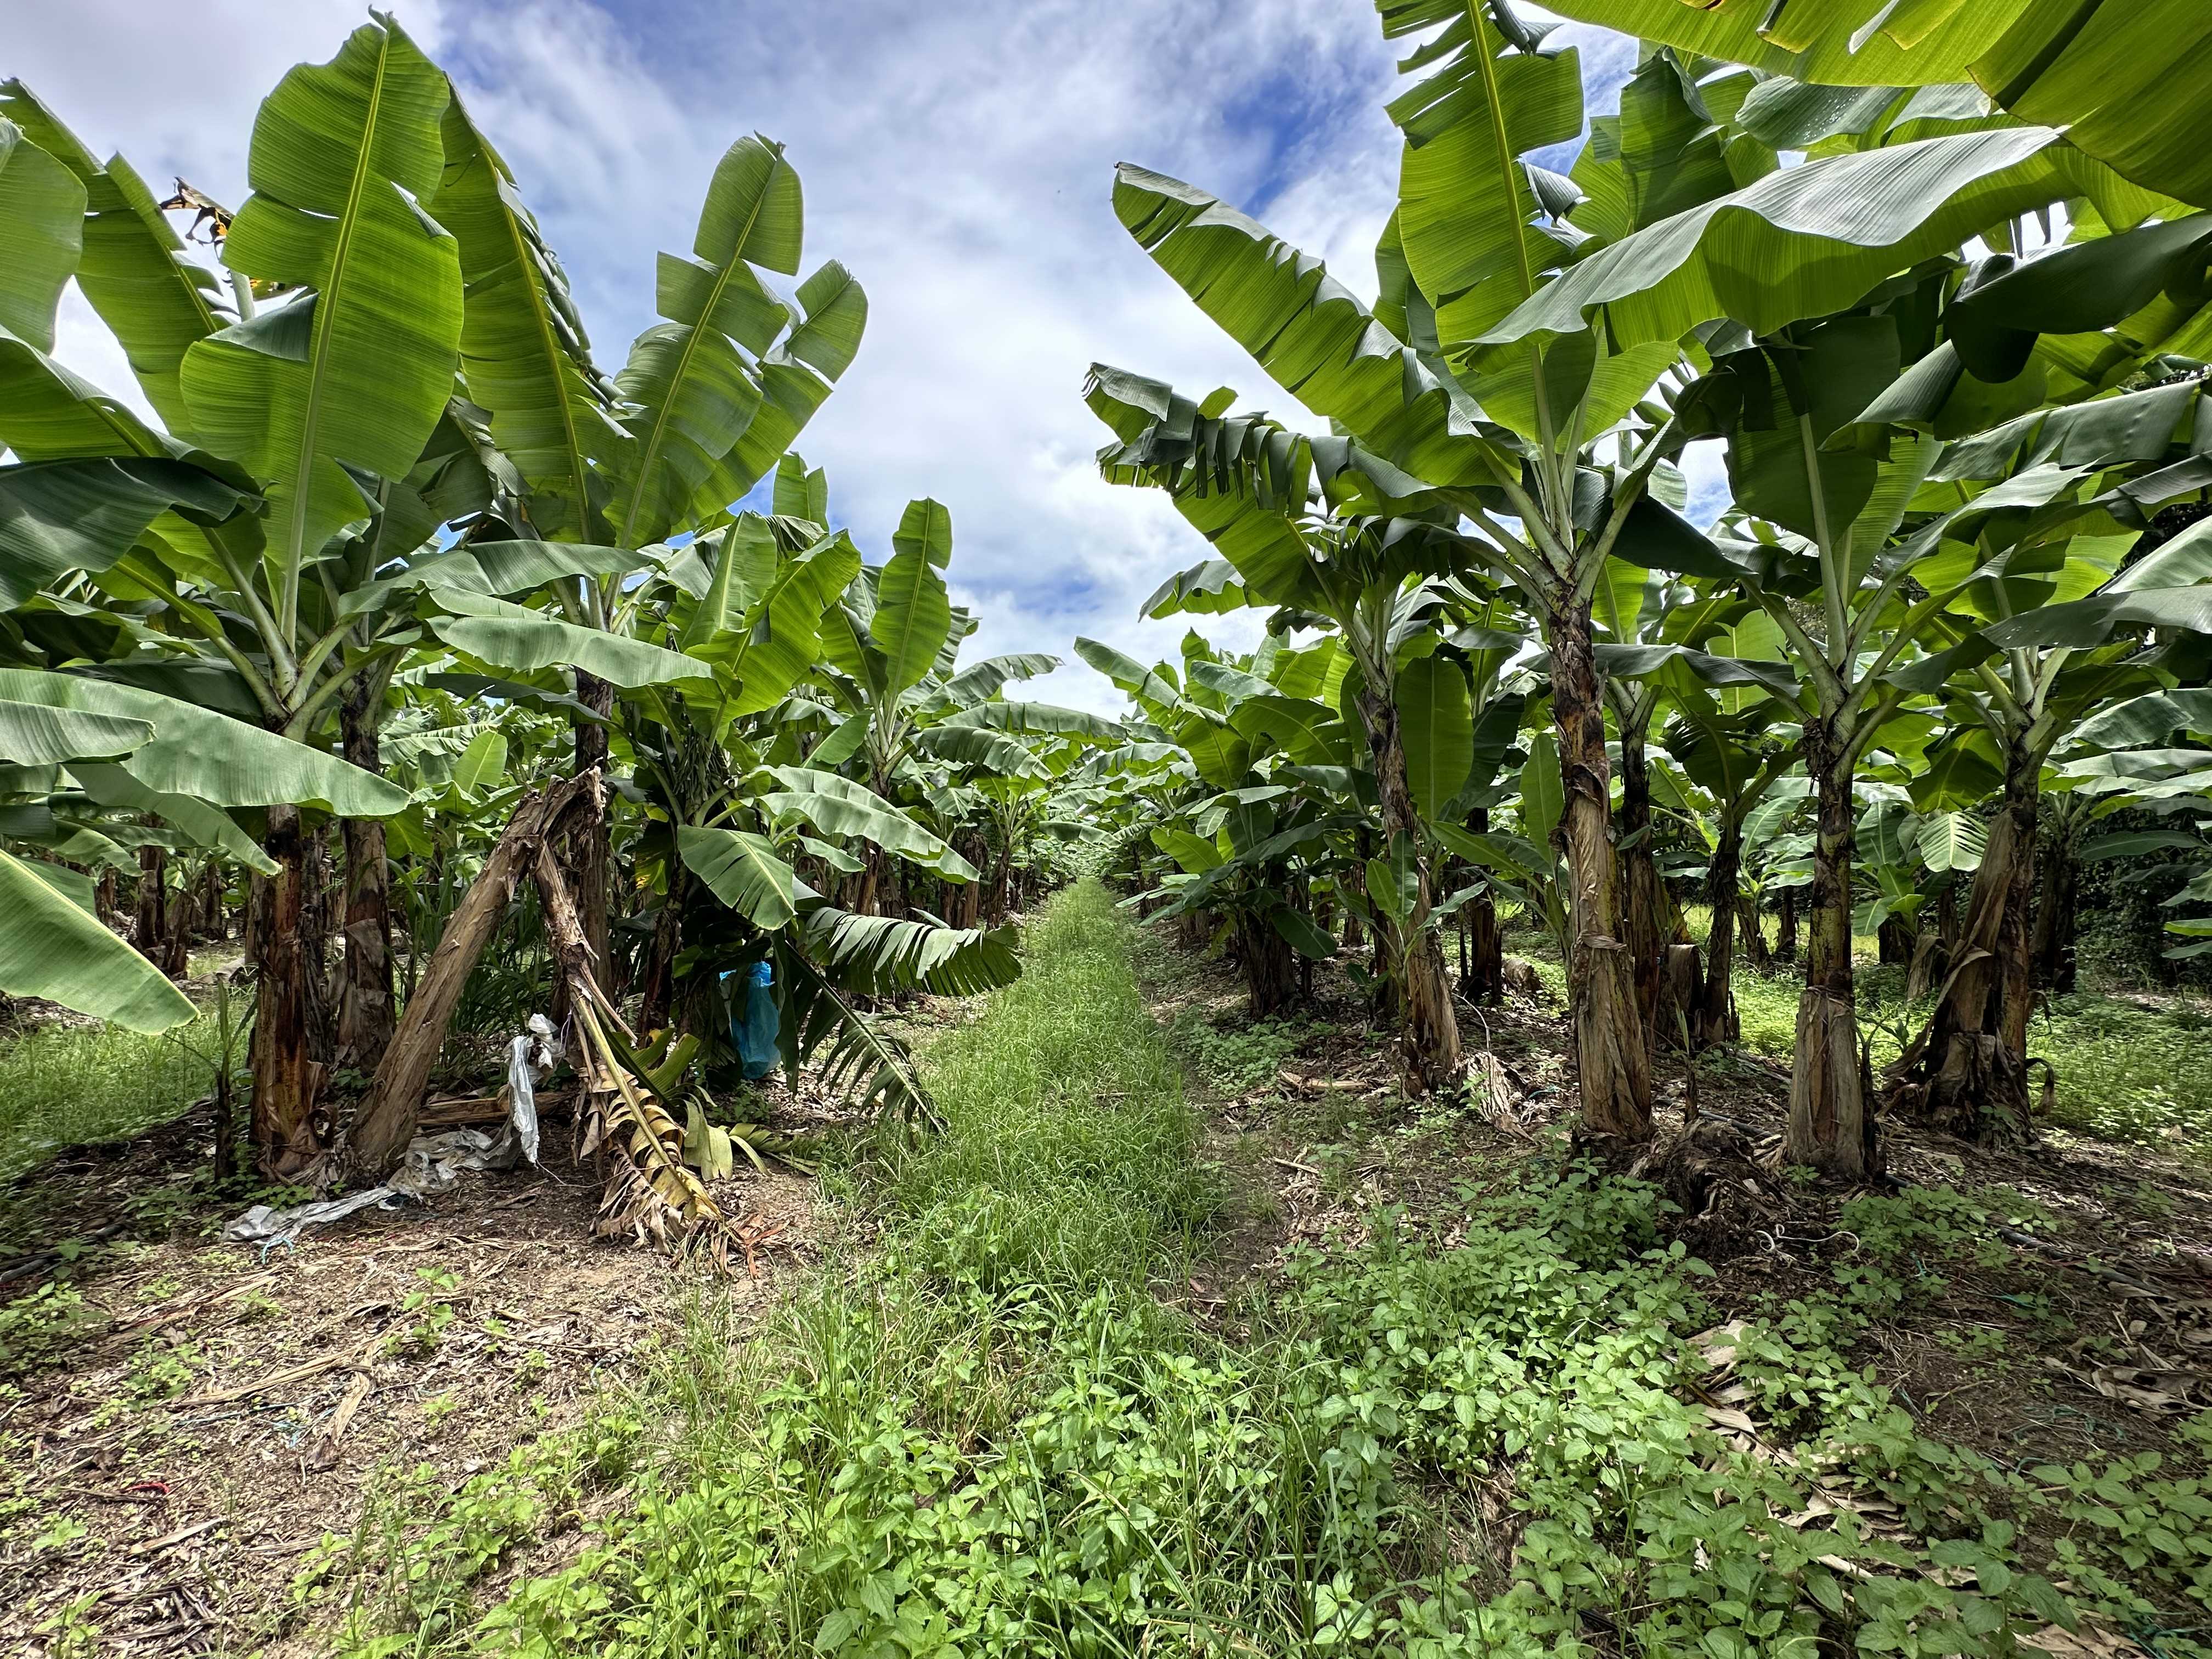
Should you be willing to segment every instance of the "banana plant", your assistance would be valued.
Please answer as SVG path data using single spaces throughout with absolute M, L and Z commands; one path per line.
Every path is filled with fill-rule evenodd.
M 1244 976 L 1251 1015 L 1262 1019 L 1282 1013 L 1301 993 L 1297 959 L 1325 960 L 1335 955 L 1335 942 L 1315 918 L 1316 887 L 1337 885 L 1332 847 L 1365 814 L 1327 786 L 1353 759 L 1350 732 L 1342 718 L 1295 691 L 1322 684 L 1296 653 L 1270 647 L 1250 658 L 1224 660 L 1194 632 L 1185 641 L 1184 673 L 1171 683 L 1170 665 L 1149 671 L 1095 641 L 1078 641 L 1077 651 L 1126 691 L 1145 689 L 1147 720 L 1127 741 L 1115 784 L 1144 797 L 1145 834 L 1165 861 L 1167 874 L 1139 902 L 1155 921 L 1214 918 Z M 1154 595 L 1152 614 L 1165 614 L 1173 596 Z
M 1401 1069 L 1410 1093 L 1453 1086 L 1462 1065 L 1461 1046 L 1443 959 L 1433 925 L 1432 858 L 1420 838 L 1424 813 L 1432 819 L 1466 782 L 1474 761 L 1474 720 L 1467 676 L 1458 664 L 1437 658 L 1435 621 L 1448 597 L 1433 581 L 1455 570 L 1450 538 L 1420 520 L 1272 513 L 1244 500 L 1239 519 L 1268 545 L 1240 565 L 1249 597 L 1307 617 L 1334 630 L 1346 661 L 1338 702 L 1357 727 L 1376 793 L 1383 855 L 1370 862 L 1366 890 L 1374 898 L 1386 947 L 1385 974 L 1397 995 Z M 1220 788 L 1237 787 L 1253 741 L 1231 720 L 1179 698 L 1175 735 L 1191 748 L 1201 777 Z M 1246 723 L 1323 763 L 1344 764 L 1342 754 L 1329 750 L 1326 728 L 1343 719 L 1319 704 L 1267 695 L 1254 696 Z M 1178 487 L 1169 471 L 1135 463 L 1127 469 L 1133 480 Z M 1093 407 L 1117 413 L 1111 387 L 1095 383 Z M 1153 614 L 1179 599 L 1155 595 Z M 1101 659 L 1079 641 L 1077 650 L 1098 666 Z
M 1988 228 L 2088 187 L 2115 224 L 2149 199 L 2088 161 L 2049 127 L 1941 132 L 1912 146 L 1909 179 L 1884 155 L 1847 152 L 1778 170 L 1774 147 L 1727 125 L 1759 84 L 1747 71 L 1695 80 L 1668 53 L 1644 65 L 1619 119 L 1567 179 L 1519 158 L 1577 136 L 1582 125 L 1578 64 L 1498 0 L 1472 6 L 1413 0 L 1382 8 L 1389 37 L 1431 33 L 1406 64 L 1424 77 L 1389 107 L 1406 138 L 1397 207 L 1377 252 L 1383 292 L 1371 307 L 1228 204 L 1178 181 L 1125 166 L 1116 180 L 1116 210 L 1139 244 L 1287 390 L 1381 461 L 1437 493 L 1471 524 L 1462 559 L 1518 589 L 1553 651 L 1553 704 L 1568 788 L 1566 835 L 1577 907 L 1574 987 L 1582 1091 L 1591 1130 L 1636 1139 L 1650 1133 L 1649 1073 L 1626 951 L 1610 831 L 1601 676 L 1591 655 L 1590 600 L 1616 554 L 1643 568 L 1728 578 L 1726 564 L 1650 488 L 1690 435 L 1662 396 L 1702 372 L 1730 316 L 1763 333 L 1852 304 L 1869 288 Z M 1222 472 L 1241 433 L 1214 424 L 1224 407 L 1160 404 L 1157 438 Z M 1182 507 L 1204 529 L 1221 516 L 1195 499 Z M 1244 568 L 1225 534 L 1223 557 Z

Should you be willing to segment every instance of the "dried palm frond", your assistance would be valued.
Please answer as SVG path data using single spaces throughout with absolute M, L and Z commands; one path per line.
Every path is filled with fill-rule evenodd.
M 598 988 L 586 979 L 573 1006 L 584 1042 L 587 1068 L 598 1074 L 586 1090 L 585 1150 L 611 1150 L 606 1188 L 593 1231 L 600 1237 L 631 1236 L 641 1244 L 651 1242 L 674 1252 L 703 1246 L 718 1261 L 726 1263 L 729 1244 L 736 1240 L 729 1218 L 684 1158 L 684 1130 L 621 1061 L 601 1022 L 602 1008 L 592 1006 Z

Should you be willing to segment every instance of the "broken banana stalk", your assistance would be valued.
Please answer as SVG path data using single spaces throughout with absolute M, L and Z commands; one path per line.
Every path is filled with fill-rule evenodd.
M 568 1005 L 580 1037 L 578 1066 L 581 1091 L 576 1118 L 579 1157 L 599 1152 L 607 1158 L 607 1183 L 594 1229 L 600 1237 L 630 1236 L 641 1244 L 650 1242 L 672 1252 L 701 1249 L 726 1267 L 732 1244 L 752 1255 L 749 1238 L 721 1208 L 683 1158 L 684 1129 L 627 1066 L 611 1030 L 635 1053 L 637 1041 L 598 982 L 575 907 L 550 845 L 541 844 L 535 867 L 547 933 L 568 994 Z

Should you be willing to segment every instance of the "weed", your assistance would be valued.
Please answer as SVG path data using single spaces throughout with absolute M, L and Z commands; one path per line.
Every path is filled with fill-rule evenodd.
M 454 1302 L 459 1282 L 453 1272 L 438 1266 L 416 1268 L 416 1285 L 403 1297 L 399 1308 L 400 1318 L 385 1340 L 385 1352 L 390 1356 L 410 1352 L 425 1357 L 435 1352 L 442 1334 L 457 1316 Z
M 75 1285 L 49 1279 L 0 1308 L 0 1375 L 16 1375 L 58 1361 L 70 1347 L 107 1327 L 107 1316 L 87 1303 Z
M 213 1072 L 210 1064 L 171 1038 L 135 1033 L 113 1025 L 59 1024 L 40 1026 L 0 1043 L 0 1182 L 10 1178 L 69 1146 L 129 1138 L 173 1118 L 208 1092 Z
M 634 1487 L 565 1567 L 521 1580 L 479 1613 L 473 1587 L 522 1540 L 567 1524 L 534 1464 L 476 1477 L 456 1495 L 417 1475 L 319 1568 L 347 1596 L 352 1650 L 646 1656 L 1369 1654 L 1403 1659 L 1588 1651 L 1739 1656 L 1859 1651 L 1996 1659 L 2027 1632 L 2095 1607 L 2115 1617 L 2203 1602 L 2197 1492 L 2151 1468 L 2083 1471 L 2081 1496 L 1936 1442 L 1846 1351 L 1870 1316 L 1846 1297 L 1795 1302 L 1742 1332 L 1735 1372 L 1771 1446 L 1723 1438 L 1702 1400 L 1703 1267 L 1659 1241 L 1659 1194 L 1577 1166 L 1501 1200 L 1470 1194 L 1457 1245 L 1440 1251 L 1381 1213 L 1364 1249 L 1296 1255 L 1282 1280 L 1247 1294 L 1232 1345 L 1154 1297 L 1152 1279 L 1182 1271 L 1212 1212 L 1173 1055 L 1141 1016 L 1119 924 L 1094 886 L 1060 898 L 1030 929 L 1030 976 L 927 1055 L 947 1131 L 937 1143 L 879 1142 L 847 1168 L 846 1191 L 875 1232 L 870 1253 L 837 1252 L 752 1331 L 730 1299 L 704 1289 L 611 1425 L 605 1455 L 586 1430 L 538 1453 L 573 1486 L 627 1478 Z M 1863 1200 L 1856 1262 L 1889 1276 L 1965 1255 L 1993 1218 L 2037 1218 L 1995 1191 Z M 2039 1509 L 2057 1521 L 2063 1551 L 2027 1543 L 2011 1511 Z M 1860 1502 L 1894 1507 L 1911 1536 L 1861 1524 Z

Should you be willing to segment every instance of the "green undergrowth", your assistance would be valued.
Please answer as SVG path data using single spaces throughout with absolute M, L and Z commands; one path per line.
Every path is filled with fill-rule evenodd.
M 9 1181 L 69 1146 L 129 1138 L 169 1121 L 210 1090 L 213 1066 L 195 1050 L 210 1047 L 209 1017 L 204 1016 L 176 1033 L 153 1036 L 106 1024 L 53 1024 L 0 1040 L 0 1182 Z
M 455 1492 L 432 1471 L 389 1479 L 354 1538 L 329 1540 L 301 1585 L 356 1656 L 473 1652 L 556 1656 L 1268 1655 L 1634 1655 L 2011 1654 L 2016 1637 L 2094 1605 L 2121 1628 L 2166 1631 L 2212 1622 L 2212 1501 L 2161 1467 L 2017 1469 L 1931 1441 L 1850 1352 L 1892 1293 L 1864 1273 L 1820 1299 L 1776 1305 L 1733 1334 L 1734 1365 L 1761 1436 L 1728 1437 L 1706 1402 L 1723 1380 L 1693 1338 L 1714 1323 L 1703 1266 L 1660 1242 L 1657 1194 L 1540 1158 L 1522 1193 L 1468 1203 L 1449 1249 L 1394 1217 L 1359 1250 L 1309 1251 L 1225 1314 L 1226 1338 L 1162 1299 L 1202 1257 L 1224 1191 L 1197 1161 L 1198 1127 L 1129 968 L 1127 928 L 1095 883 L 1058 896 L 1029 929 L 1027 976 L 927 1055 L 943 1137 L 869 1147 L 837 1178 L 869 1246 L 824 1262 L 755 1328 L 706 1291 L 640 1385 Z M 1867 1260 L 1912 1296 L 2001 1209 L 1960 1195 L 1857 1212 Z M 499 1577 L 519 1545 L 574 1534 L 530 1577 Z
M 2212 1011 L 2194 1000 L 2177 999 L 2153 1006 L 2134 998 L 2089 992 L 2057 997 L 2039 1010 L 2030 1025 L 2029 1053 L 2049 1061 L 2057 1074 L 2053 1119 L 2059 1126 L 2108 1139 L 2148 1143 L 2202 1158 L 2212 1158 Z M 1793 975 L 1738 972 L 1733 982 L 1745 1046 L 1771 1058 L 1785 1060 L 1793 1054 L 1801 981 Z M 1858 974 L 1860 1022 L 1877 1070 L 1892 1062 L 1929 1015 L 1929 1003 L 1905 1003 L 1902 970 L 1889 967 Z

